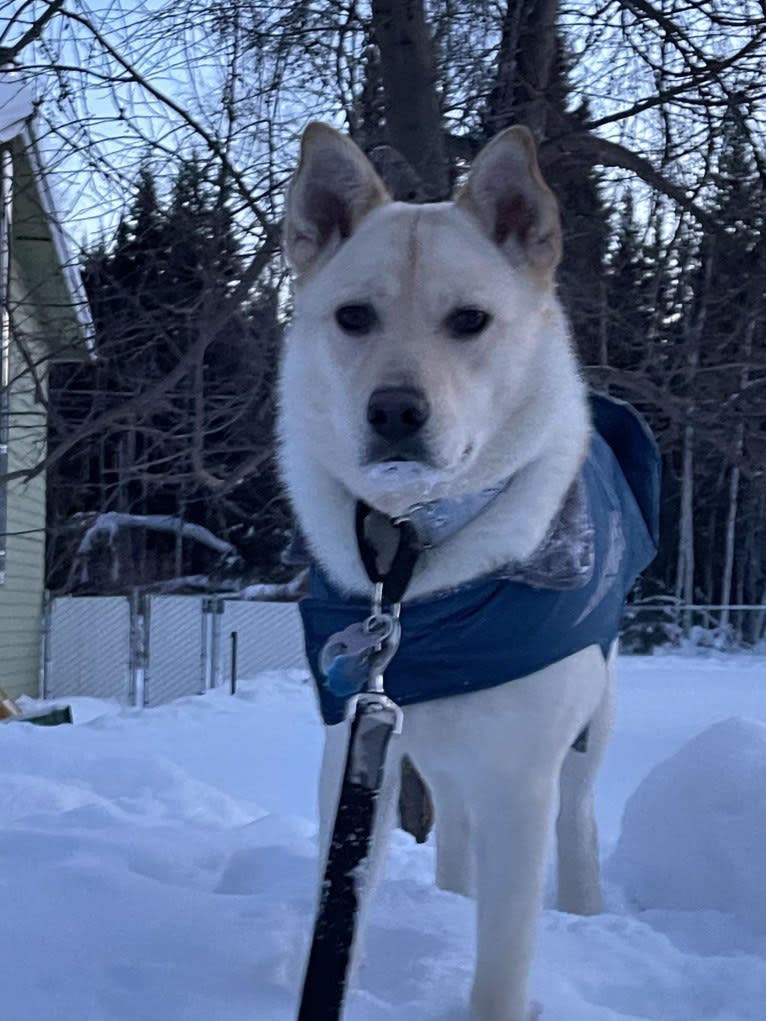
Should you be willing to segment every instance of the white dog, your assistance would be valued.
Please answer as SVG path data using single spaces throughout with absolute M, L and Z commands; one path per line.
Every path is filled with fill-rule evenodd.
M 570 502 L 592 443 L 589 407 L 554 284 L 562 239 L 555 199 L 541 177 L 531 136 L 522 127 L 505 130 L 480 154 L 455 202 L 416 206 L 393 202 L 368 161 L 354 144 L 327 125 L 311 124 L 304 134 L 301 159 L 287 198 L 284 248 L 294 279 L 295 312 L 282 363 L 280 423 L 282 471 L 299 523 L 321 573 L 323 594 L 363 607 L 373 591 L 356 543 L 355 514 L 360 503 L 394 522 L 431 508 L 447 535 L 424 543 L 404 600 L 401 620 L 406 645 L 408 616 L 432 598 L 445 607 L 463 585 L 489 578 L 495 586 L 525 588 L 524 566 L 550 545 L 564 507 Z M 443 888 L 476 896 L 478 916 L 477 960 L 470 1007 L 472 1021 L 526 1021 L 534 1015 L 526 990 L 541 903 L 549 832 L 557 812 L 559 908 L 584 915 L 600 911 L 599 860 L 592 787 L 612 722 L 612 632 L 523 677 L 513 667 L 479 691 L 471 680 L 462 693 L 440 698 L 432 692 L 404 708 L 404 730 L 391 744 L 377 820 L 375 856 L 379 857 L 394 819 L 400 756 L 409 755 L 431 788 L 436 812 L 437 880 Z M 328 846 L 343 766 L 348 727 L 329 726 L 320 787 L 323 846 Z M 618 526 L 604 548 L 611 579 L 626 544 Z M 519 644 L 540 622 L 507 620 L 506 645 Z M 589 600 L 577 615 L 585 619 L 603 595 L 604 585 L 588 576 Z M 577 559 L 592 538 L 587 525 L 574 541 Z M 455 647 L 463 644 L 463 629 L 444 627 Z M 587 728 L 587 748 L 571 750 Z M 546 588 L 533 571 L 533 593 Z

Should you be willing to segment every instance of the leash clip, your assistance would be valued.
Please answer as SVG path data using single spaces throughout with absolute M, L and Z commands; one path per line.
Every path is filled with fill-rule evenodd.
M 364 621 L 363 628 L 368 635 L 377 635 L 379 643 L 372 652 L 367 662 L 368 670 L 368 678 L 366 690 L 383 693 L 383 674 L 399 648 L 401 637 L 401 601 L 393 602 L 390 611 L 383 610 L 383 582 L 379 581 L 374 584 L 370 616 Z
M 349 697 L 346 706 L 346 720 L 352 721 L 360 716 L 387 715 L 392 719 L 392 733 L 398 735 L 402 734 L 404 717 L 401 707 L 382 691 L 364 691 Z
M 364 688 L 351 696 L 346 703 L 346 719 L 353 719 L 360 715 L 368 715 L 378 713 L 389 714 L 393 719 L 393 733 L 401 735 L 403 724 L 403 711 L 384 691 L 384 672 L 398 650 L 401 641 L 400 602 L 393 603 L 389 612 L 383 609 L 383 582 L 377 582 L 374 586 L 370 616 L 362 623 L 361 627 L 368 639 L 377 638 L 376 646 L 366 655 L 367 678 Z
M 368 666 L 368 680 L 366 691 L 383 692 L 383 674 L 399 648 L 401 637 L 401 625 L 399 617 L 400 604 L 395 604 L 391 613 L 385 613 L 378 615 L 374 613 L 365 621 L 365 627 L 374 627 L 377 620 L 382 619 L 385 623 L 385 631 L 381 635 L 380 641 L 369 657 Z

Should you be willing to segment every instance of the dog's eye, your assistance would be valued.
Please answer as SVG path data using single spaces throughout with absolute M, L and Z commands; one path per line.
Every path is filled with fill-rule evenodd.
M 360 336 L 369 333 L 378 321 L 374 308 L 368 304 L 350 304 L 339 307 L 335 313 L 336 322 L 345 333 Z
M 462 307 L 454 310 L 447 318 L 446 324 L 451 333 L 457 338 L 472 337 L 481 333 L 489 324 L 491 317 L 488 313 L 481 309 L 472 307 Z

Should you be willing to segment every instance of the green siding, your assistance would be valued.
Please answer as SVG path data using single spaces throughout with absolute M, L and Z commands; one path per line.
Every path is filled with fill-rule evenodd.
M 8 500 L 8 530 L 5 583 L 0 586 L 0 686 L 13 696 L 23 693 L 38 694 L 41 613 L 44 583 L 44 483 L 39 479 L 25 487 L 9 487 Z
M 34 151 L 24 148 L 30 140 L 19 137 L 12 144 L 14 172 L 13 221 L 10 242 L 11 257 L 10 294 L 1 294 L 11 316 L 11 374 L 8 457 L 10 473 L 40 464 L 45 455 L 46 419 L 44 407 L 36 400 L 27 365 L 44 366 L 46 357 L 59 356 L 64 352 L 86 356 L 87 313 L 78 315 L 72 302 L 85 300 L 73 285 L 77 277 L 62 266 L 56 240 L 60 235 L 52 229 L 44 191 L 36 177 Z M 0 583 L 0 686 L 13 696 L 23 693 L 38 694 L 39 681 L 40 637 L 44 579 L 46 481 L 42 473 L 27 483 L 9 482 L 6 489 L 7 525 L 5 581 Z M 23 359 L 19 343 L 24 345 L 29 361 Z
M 45 529 L 45 478 L 43 473 L 27 483 L 16 481 L 8 484 L 7 495 L 8 536 L 6 542 L 6 581 L 0 585 L 0 687 L 14 697 L 24 693 L 37 696 L 39 689 L 41 615 L 44 587 Z M 9 473 L 38 463 L 45 450 L 45 416 L 30 387 L 30 381 L 12 361 L 12 380 L 18 373 L 19 381 L 11 386 L 9 434 Z M 24 334 L 28 339 L 33 323 L 29 316 L 24 316 Z

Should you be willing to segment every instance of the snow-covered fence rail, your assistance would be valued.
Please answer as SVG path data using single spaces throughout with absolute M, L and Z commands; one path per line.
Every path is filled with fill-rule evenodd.
M 115 699 L 138 706 L 156 705 L 184 695 L 199 693 L 229 681 L 231 633 L 238 633 L 238 676 L 247 677 L 267 669 L 306 668 L 297 604 L 233 600 L 207 596 L 135 595 L 131 597 L 64 597 L 51 599 L 45 615 L 41 694 L 48 698 L 84 695 Z

